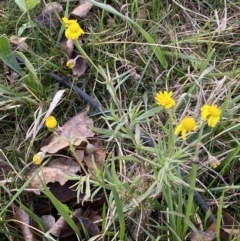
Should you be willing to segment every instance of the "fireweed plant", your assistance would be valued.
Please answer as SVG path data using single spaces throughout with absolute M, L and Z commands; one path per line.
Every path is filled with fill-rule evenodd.
M 176 178 L 177 174 L 171 171 L 175 169 L 179 171 L 179 167 L 185 171 L 184 163 L 187 157 L 191 160 L 191 168 L 189 176 L 190 177 L 188 197 L 186 205 L 185 215 L 185 222 L 183 226 L 183 237 L 186 233 L 189 226 L 186 221 L 189 220 L 192 213 L 194 192 L 196 185 L 198 167 L 202 150 L 204 150 L 211 159 L 208 164 L 213 168 L 217 168 L 220 164 L 219 160 L 214 159 L 202 142 L 204 128 L 207 124 L 211 128 L 215 128 L 219 122 L 221 117 L 221 110 L 217 105 L 205 104 L 200 109 L 199 117 L 192 115 L 187 115 L 178 119 L 176 113 L 177 100 L 172 97 L 172 91 L 159 91 L 155 96 L 156 103 L 164 109 L 166 113 L 168 121 L 167 120 L 168 125 L 160 126 L 165 129 L 168 134 L 168 147 L 161 146 L 164 141 L 159 137 L 158 144 L 158 148 L 162 149 L 166 148 L 167 152 L 158 151 L 160 162 L 164 167 L 158 172 L 162 174 L 157 176 L 165 180 L 166 186 L 168 188 L 171 182 L 178 182 L 184 185 L 186 185 Z M 171 191 L 166 188 L 166 192 L 162 192 L 168 202 L 171 211 L 174 205 L 171 199 Z M 173 227 L 180 225 L 172 215 L 170 215 L 170 222 Z M 183 212 L 182 208 L 179 208 L 179 213 Z M 181 174 L 177 176 L 181 179 Z M 168 173 L 168 175 L 164 175 L 164 173 Z

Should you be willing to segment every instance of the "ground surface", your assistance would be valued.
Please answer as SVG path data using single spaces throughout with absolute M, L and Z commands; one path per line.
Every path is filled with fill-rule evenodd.
M 60 19 L 85 1 L 58 2 L 64 10 L 53 9 L 42 15 L 44 4 L 35 1 L 8 1 L 0 1 L 0 58 L 0 93 L 1 127 L 0 158 L 0 240 L 41 240 L 44 233 L 47 240 L 78 240 L 77 236 L 81 236 L 80 240 L 218 240 L 240 240 L 238 223 L 240 219 L 239 198 L 239 133 L 240 126 L 239 111 L 240 102 L 239 91 L 239 29 L 240 1 L 162 1 L 108 0 L 103 4 L 90 0 L 94 5 L 88 9 L 78 9 L 77 18 L 85 34 L 79 38 L 74 50 L 63 40 L 65 28 Z M 67 88 L 51 77 L 52 73 L 65 77 L 85 91 L 90 97 L 110 112 L 101 115 L 72 89 Z M 60 125 L 52 135 L 57 141 L 44 148 L 45 159 L 39 166 L 32 163 L 33 156 L 46 144 L 46 140 L 51 134 L 43 124 L 48 115 L 54 116 Z M 202 105 L 216 105 L 221 111 L 220 119 L 212 129 L 201 116 Z M 181 121 L 189 116 L 195 119 L 196 126 L 187 136 L 186 142 L 174 132 Z M 175 107 L 167 110 L 153 99 L 158 91 L 172 91 L 172 97 L 176 103 Z M 66 65 L 67 59 L 73 59 L 78 56 L 77 78 Z M 47 225 L 40 219 L 44 214 L 58 222 Z M 151 146 L 140 138 L 143 131 L 151 141 Z M 199 192 L 198 201 L 194 200 L 194 191 Z M 12 35 L 27 39 L 18 39 L 13 43 Z M 13 60 L 14 56 L 18 57 L 17 65 Z M 23 41 L 26 45 L 20 46 L 19 41 Z M 209 208 L 208 212 L 204 211 L 202 207 Z M 42 188 L 42 192 L 32 190 Z

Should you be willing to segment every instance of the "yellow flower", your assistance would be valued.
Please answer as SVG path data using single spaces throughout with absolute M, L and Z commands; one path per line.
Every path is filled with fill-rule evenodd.
M 69 59 L 66 64 L 67 67 L 71 69 L 76 65 L 76 62 L 79 57 L 82 57 L 79 55 L 77 56 L 73 59 Z
M 173 108 L 176 104 L 175 100 L 172 97 L 172 91 L 168 92 L 168 91 L 161 92 L 163 91 L 160 91 L 156 94 L 155 99 L 157 103 L 157 104 L 162 106 L 166 109 L 168 109 Z
M 36 165 L 40 165 L 44 159 L 45 157 L 45 153 L 43 152 L 39 152 L 33 156 L 33 158 L 32 162 Z
M 66 29 L 65 34 L 66 38 L 74 40 L 78 39 L 82 34 L 84 34 L 83 28 L 82 30 L 80 26 L 78 23 L 72 23 L 74 24 L 70 24 L 68 28 Z
M 204 121 L 208 121 L 208 126 L 213 127 L 211 128 L 215 127 L 217 123 L 218 123 L 220 119 L 221 111 L 218 107 L 217 105 L 204 105 L 201 109 L 201 116 Z
M 72 24 L 73 24 L 77 23 L 77 20 L 69 20 L 68 18 L 64 17 L 62 19 L 65 24 L 66 28 L 70 26 Z
M 191 117 L 185 117 L 178 125 L 176 128 L 175 133 L 173 134 L 178 135 L 179 135 L 180 131 L 183 139 L 184 140 L 186 140 L 186 134 L 191 131 L 195 131 L 197 127 L 196 124 L 195 120 Z
M 71 59 L 67 61 L 66 66 L 71 69 L 75 66 L 76 63 L 77 62 L 72 59 Z
M 220 166 L 221 162 L 215 157 L 213 155 L 210 159 L 210 161 L 211 167 L 215 169 L 216 168 L 219 166 Z
M 54 118 L 56 117 L 50 116 L 48 117 L 47 118 L 45 122 L 46 127 L 51 131 L 55 130 L 56 126 L 57 128 L 57 124 L 58 124 L 56 119 Z

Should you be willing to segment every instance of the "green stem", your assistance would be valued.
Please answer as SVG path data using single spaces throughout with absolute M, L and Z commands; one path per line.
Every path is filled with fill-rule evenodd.
M 192 165 L 192 169 L 190 175 L 190 186 L 188 194 L 188 198 L 186 210 L 186 220 L 189 220 L 190 216 L 192 212 L 193 203 L 195 187 L 196 185 L 196 181 L 198 168 L 198 164 L 194 163 Z M 202 136 L 204 127 L 203 123 L 202 125 L 199 132 L 198 139 L 196 145 L 195 154 L 195 158 L 198 158 L 200 146 L 199 143 L 201 143 Z M 185 222 L 184 221 L 183 233 L 183 237 L 185 237 L 188 227 L 189 227 L 187 223 Z

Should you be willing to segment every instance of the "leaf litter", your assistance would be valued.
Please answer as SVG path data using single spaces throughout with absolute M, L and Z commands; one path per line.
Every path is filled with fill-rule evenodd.
M 59 155 L 63 151 L 65 152 L 65 158 L 63 155 L 52 160 L 45 166 L 40 169 L 34 169 L 28 174 L 27 178 L 33 178 L 28 187 L 27 191 L 39 195 L 44 188 L 43 182 L 58 200 L 63 203 L 68 204 L 75 201 L 75 210 L 73 214 L 73 220 L 80 231 L 86 230 L 91 237 L 100 233 L 98 226 L 95 222 L 99 222 L 100 218 L 98 211 L 94 210 L 102 207 L 105 200 L 101 191 L 97 193 L 92 198 L 91 195 L 97 188 L 83 184 L 80 188 L 77 181 L 81 178 L 86 181 L 89 177 L 83 171 L 80 164 L 75 160 L 73 151 L 77 157 L 87 169 L 90 173 L 95 174 L 96 168 L 101 170 L 106 159 L 107 151 L 102 145 L 100 141 L 91 130 L 93 126 L 93 120 L 89 118 L 86 111 L 77 114 L 67 121 L 53 133 L 48 137 L 41 148 L 41 151 L 47 152 L 49 156 L 54 155 Z M 75 241 L 74 232 L 64 219 L 63 217 L 59 217 L 51 226 L 49 231 L 51 234 L 60 238 L 68 238 Z M 37 205 L 36 208 L 38 214 L 42 213 L 48 215 L 53 207 L 50 205 L 45 206 Z M 42 203 L 40 195 L 37 203 Z M 66 156 L 67 152 L 69 156 Z
M 50 183 L 57 182 L 62 186 L 68 181 L 68 177 L 80 171 L 80 167 L 79 164 L 72 159 L 70 158 L 64 158 L 60 157 L 62 158 L 55 159 L 46 166 L 44 167 L 39 171 L 38 170 L 30 173 L 27 178 L 29 178 L 34 175 L 36 176 L 32 179 L 32 180 L 29 185 L 30 190 L 29 191 L 39 195 L 42 189 L 43 189 L 43 186 L 42 181 L 46 184 Z M 36 174 L 37 171 L 37 176 Z
M 222 216 L 221 220 L 222 220 L 220 227 L 219 237 L 221 241 L 228 241 L 231 236 L 233 241 L 234 239 L 234 235 L 236 239 L 239 235 L 240 233 L 239 226 L 239 222 L 235 219 L 228 213 L 226 211 L 222 211 Z M 217 225 L 215 221 L 214 223 L 210 224 L 210 226 L 204 231 L 200 230 L 199 233 L 202 241 L 212 241 L 216 240 L 217 232 Z M 190 235 L 191 241 L 198 241 L 200 240 L 196 234 L 192 232 L 191 233 Z
M 37 240 L 32 231 L 31 226 L 31 219 L 29 215 L 22 209 L 18 207 L 15 208 L 14 219 L 16 224 L 20 229 L 25 240 L 30 241 L 35 241 Z
M 87 112 L 81 112 L 73 117 L 64 124 L 58 134 L 58 135 L 53 134 L 46 140 L 41 149 L 41 151 L 49 153 L 55 153 L 65 148 L 75 146 L 79 146 L 84 143 L 82 142 L 87 142 L 87 138 L 95 136 L 94 135 L 94 133 L 89 129 L 94 126 L 93 125 L 93 120 L 88 117 Z
M 96 235 L 100 233 L 98 226 L 93 222 L 101 219 L 97 212 L 93 212 L 93 211 L 85 213 L 83 212 L 82 208 L 76 209 L 73 213 L 73 220 L 80 231 L 83 231 L 83 226 L 85 230 L 86 229 L 89 235 L 92 236 Z M 60 217 L 54 225 L 53 225 L 49 231 L 51 234 L 57 237 L 66 237 L 70 236 L 75 233 L 64 219 L 63 217 Z

